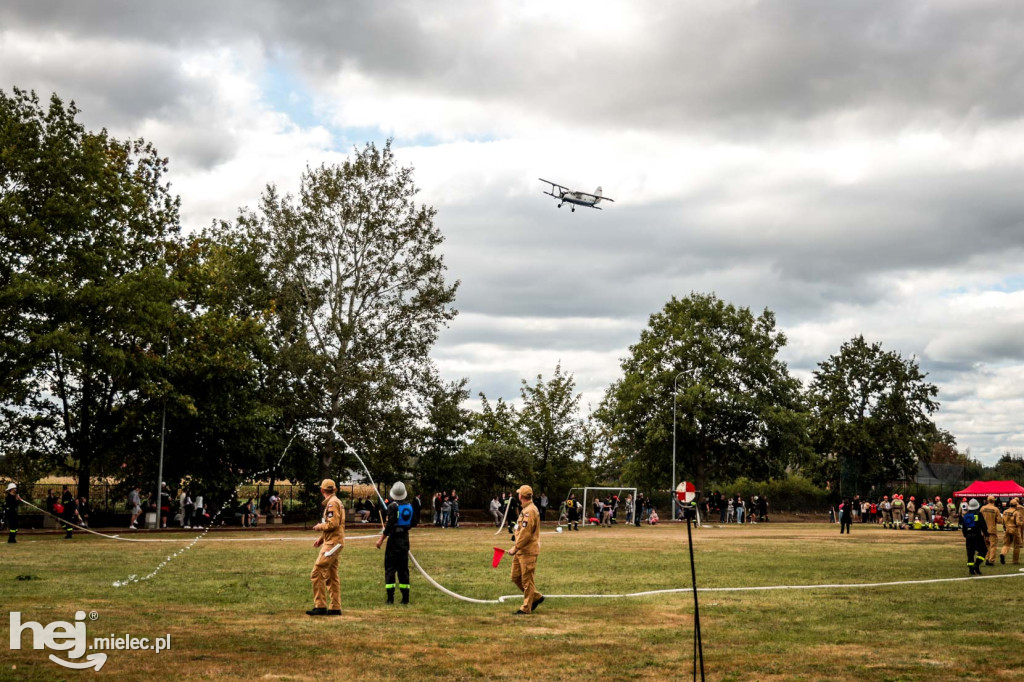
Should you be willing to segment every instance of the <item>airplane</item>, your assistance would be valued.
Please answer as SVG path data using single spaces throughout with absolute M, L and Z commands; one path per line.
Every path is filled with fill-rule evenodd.
M 602 188 L 598 186 L 593 194 L 575 191 L 551 181 L 539 178 L 543 182 L 551 185 L 551 192 L 542 192 L 559 200 L 559 209 L 565 203 L 572 204 L 572 212 L 575 212 L 575 206 L 583 206 L 602 210 L 596 205 L 602 201 L 608 201 L 612 202 L 615 200 L 602 196 Z

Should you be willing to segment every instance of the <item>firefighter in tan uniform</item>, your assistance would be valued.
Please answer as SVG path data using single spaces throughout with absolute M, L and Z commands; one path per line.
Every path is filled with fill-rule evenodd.
M 539 513 L 532 500 L 533 495 L 531 487 L 523 485 L 517 491 L 522 507 L 514 532 L 515 544 L 508 553 L 512 558 L 511 580 L 524 594 L 523 606 L 513 615 L 528 615 L 544 601 L 544 597 L 535 590 L 534 575 L 540 548 L 539 538 L 540 528 Z
M 1007 551 L 1013 547 L 1012 564 L 1020 564 L 1020 550 L 1022 542 L 1022 530 L 1024 530 L 1024 507 L 1021 506 L 1018 498 L 1013 498 L 1010 502 L 1002 517 L 1002 522 L 1004 526 L 1004 538 L 999 561 L 1005 565 Z
M 311 579 L 314 595 L 314 608 L 305 613 L 312 616 L 341 616 L 340 583 L 338 568 L 339 554 L 344 545 L 344 532 L 345 512 L 340 500 L 335 496 L 336 486 L 333 480 L 325 479 L 321 484 L 321 492 L 324 498 L 322 521 L 314 526 L 313 530 L 321 531 L 322 535 L 314 544 L 320 551 L 311 574 Z M 327 595 L 330 590 L 330 609 L 328 609 Z
M 997 523 L 1001 521 L 1001 512 L 995 504 L 996 497 L 990 495 L 987 499 L 987 504 L 981 507 L 980 513 L 985 520 L 987 528 L 987 533 L 986 542 L 987 546 L 986 565 L 994 565 L 998 551 L 998 538 Z

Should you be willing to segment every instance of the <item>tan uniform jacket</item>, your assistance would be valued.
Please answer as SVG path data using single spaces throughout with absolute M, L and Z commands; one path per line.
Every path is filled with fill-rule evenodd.
M 988 534 L 991 535 L 997 535 L 997 524 L 1001 519 L 1001 514 L 997 507 L 993 504 L 989 503 L 981 507 L 980 512 L 985 520 Z
M 539 539 L 540 527 L 539 512 L 531 500 L 523 508 L 519 516 L 515 531 L 515 549 L 517 554 L 526 555 L 539 555 L 540 545 Z
M 326 524 L 326 528 L 322 531 L 323 544 L 328 545 L 337 545 L 344 546 L 344 533 L 345 513 L 344 508 L 337 497 L 332 495 L 325 502 L 321 523 Z
M 1017 517 L 1015 508 L 1009 508 L 1002 514 L 1002 523 L 1006 532 L 1011 534 L 1016 532 L 1017 526 Z
M 1018 530 L 1020 531 L 1024 530 L 1024 506 L 1019 505 L 1015 508 L 1016 510 L 1016 522 Z

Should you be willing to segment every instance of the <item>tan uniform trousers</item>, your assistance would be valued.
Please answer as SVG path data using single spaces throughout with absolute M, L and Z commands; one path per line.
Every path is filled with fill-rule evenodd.
M 988 548 L 986 558 L 986 562 L 991 563 L 995 563 L 999 552 L 998 545 L 999 544 L 998 537 L 998 533 L 990 533 L 987 534 L 986 541 Z
M 1022 541 L 1022 531 L 1020 527 L 1014 527 L 1010 527 L 1005 530 L 1001 554 L 1005 556 L 1011 547 L 1013 551 L 1012 558 L 1012 564 L 1020 564 L 1020 552 Z
M 327 592 L 330 591 L 330 609 L 337 610 L 341 609 L 340 590 L 339 567 L 340 546 L 336 544 L 323 544 L 313 569 L 311 573 L 311 579 L 314 595 L 314 608 L 327 608 Z
M 511 580 L 524 594 L 524 600 L 521 610 L 525 613 L 530 613 L 534 602 L 542 596 L 535 590 L 534 576 L 538 555 L 525 555 L 517 553 L 512 557 Z

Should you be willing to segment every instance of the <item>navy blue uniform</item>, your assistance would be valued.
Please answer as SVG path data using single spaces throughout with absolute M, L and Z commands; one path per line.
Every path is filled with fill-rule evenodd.
M 403 604 L 409 604 L 410 577 L 409 570 L 409 553 L 410 549 L 408 532 L 414 525 L 414 512 L 412 504 L 392 502 L 387 506 L 387 520 L 383 534 L 387 539 L 385 554 L 385 585 L 388 596 L 388 602 L 392 604 L 397 580 L 397 587 L 401 590 Z
M 969 573 L 980 575 L 980 565 L 984 562 L 987 549 L 985 538 L 988 531 L 984 517 L 976 510 L 969 510 L 961 519 L 961 529 L 965 539 L 968 563 Z
M 6 496 L 4 511 L 4 515 L 9 532 L 8 543 L 16 543 L 16 537 L 19 527 L 18 507 L 19 501 L 16 492 L 12 490 Z

